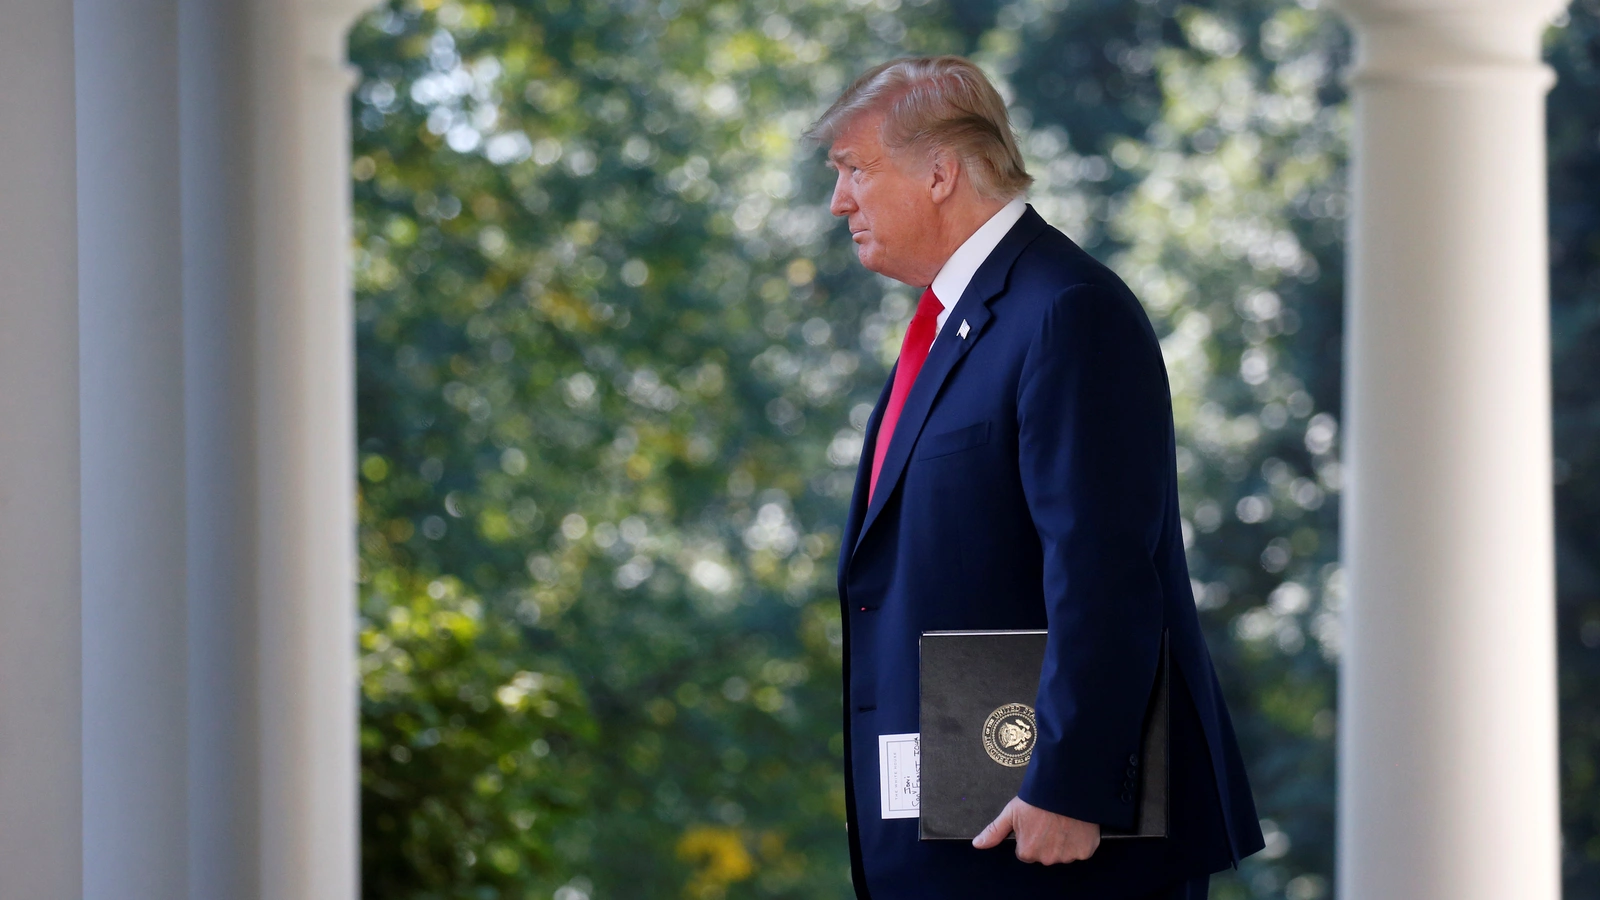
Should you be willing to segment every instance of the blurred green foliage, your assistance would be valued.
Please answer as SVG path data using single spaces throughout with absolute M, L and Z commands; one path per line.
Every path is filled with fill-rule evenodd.
M 1559 76 L 1549 100 L 1554 431 L 1557 558 L 1565 887 L 1568 898 L 1600 898 L 1600 0 L 1576 0 L 1546 38 L 1546 58 Z
M 1337 76 L 1348 55 L 1347 34 L 1328 12 L 1276 0 L 929 2 L 857 0 L 451 2 L 394 0 L 353 32 L 358 325 L 362 622 L 363 893 L 370 898 L 833 897 L 845 896 L 835 546 L 866 420 L 911 309 L 911 291 L 864 272 L 826 210 L 828 174 L 797 135 L 859 70 L 894 55 L 957 51 L 981 61 L 1012 100 L 1038 210 L 1128 279 L 1163 336 L 1179 427 L 1182 502 L 1197 597 L 1252 772 L 1269 848 L 1214 882 L 1214 898 L 1331 896 L 1335 704 L 1340 283 L 1347 117 Z M 1582 0 L 1550 40 L 1558 69 L 1553 167 L 1573 188 L 1556 202 L 1557 381 L 1561 492 L 1569 863 L 1574 884 L 1594 885 L 1600 859 L 1595 759 L 1600 719 L 1581 687 L 1600 679 L 1600 545 L 1600 428 L 1593 417 L 1600 254 L 1596 234 L 1596 0 Z

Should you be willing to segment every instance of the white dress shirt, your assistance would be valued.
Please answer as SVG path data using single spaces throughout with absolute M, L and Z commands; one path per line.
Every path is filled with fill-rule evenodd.
M 936 336 L 941 331 L 951 311 L 958 302 L 978 269 L 1025 212 L 1027 202 L 1020 196 L 1011 200 L 973 233 L 948 259 L 930 285 L 943 308 L 936 320 Z

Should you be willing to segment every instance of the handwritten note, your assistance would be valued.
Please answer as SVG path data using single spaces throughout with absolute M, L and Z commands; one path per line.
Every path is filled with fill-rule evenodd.
M 880 790 L 882 818 L 919 818 L 920 746 L 920 733 L 880 735 L 879 742 L 880 772 Z

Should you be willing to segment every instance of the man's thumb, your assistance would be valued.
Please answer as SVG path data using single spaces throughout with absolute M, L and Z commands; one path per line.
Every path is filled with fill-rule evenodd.
M 1012 831 L 1011 818 L 1010 820 L 1011 809 L 1009 804 L 992 823 L 988 825 L 973 841 L 973 846 L 978 849 L 989 849 L 999 845 Z

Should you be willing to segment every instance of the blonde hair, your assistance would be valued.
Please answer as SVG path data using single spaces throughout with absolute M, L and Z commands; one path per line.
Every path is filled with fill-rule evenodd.
M 891 154 L 909 150 L 928 152 L 944 149 L 960 158 L 977 193 L 989 199 L 1008 200 L 1024 192 L 1033 181 L 1026 171 L 1002 98 L 976 64 L 955 55 L 896 59 L 867 71 L 853 83 L 807 131 L 805 137 L 819 144 L 829 144 L 861 113 L 884 111 L 881 139 Z

